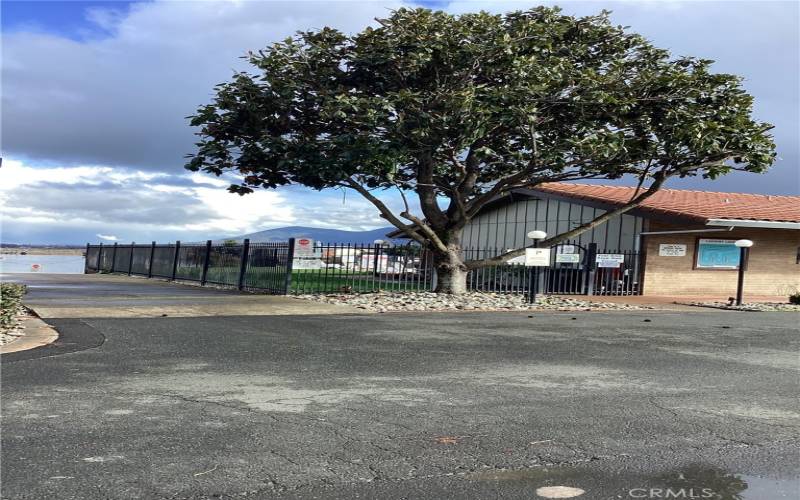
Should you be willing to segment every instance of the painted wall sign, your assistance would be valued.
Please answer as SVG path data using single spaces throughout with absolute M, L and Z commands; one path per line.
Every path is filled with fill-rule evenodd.
M 556 256 L 556 263 L 580 263 L 580 255 L 576 253 L 567 253 L 563 254 L 559 252 Z
M 683 244 L 659 244 L 659 256 L 672 257 L 682 257 L 686 255 L 687 251 L 687 245 Z
M 622 254 L 597 254 L 596 259 L 597 266 L 601 268 L 618 268 L 624 261 L 626 257 Z
M 526 248 L 525 261 L 525 266 L 540 267 L 546 267 L 550 265 L 550 248 Z
M 314 255 L 314 240 L 307 238 L 298 238 L 295 242 L 295 251 L 294 255 L 297 257 L 310 257 Z
M 711 239 L 699 239 L 698 243 L 696 268 L 719 269 L 735 269 L 739 267 L 740 249 L 734 245 L 735 240 Z

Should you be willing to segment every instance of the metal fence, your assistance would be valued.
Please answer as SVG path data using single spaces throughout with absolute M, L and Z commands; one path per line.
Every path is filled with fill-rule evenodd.
M 196 282 L 273 294 L 337 293 L 388 291 L 428 291 L 435 286 L 435 274 L 431 252 L 415 243 L 400 245 L 354 244 L 329 244 L 291 239 L 287 242 L 218 244 L 209 241 L 204 244 L 175 244 L 123 245 L 88 245 L 86 251 L 86 272 L 107 272 Z M 611 250 L 599 251 L 594 243 L 583 247 L 576 242 L 565 242 L 551 248 L 550 266 L 537 268 L 524 266 L 524 256 L 505 264 L 473 270 L 468 273 L 468 289 L 476 291 L 526 294 L 535 287 L 540 293 L 586 295 L 634 295 L 640 293 L 641 264 L 638 252 Z M 510 250 L 503 248 L 464 249 L 464 258 L 468 260 L 492 257 Z
M 213 244 L 210 240 L 205 244 L 158 244 L 154 242 L 148 245 L 87 245 L 85 272 L 125 273 L 129 275 L 164 278 L 172 280 L 198 282 L 202 285 L 210 284 L 264 292 L 274 294 L 286 294 L 290 283 L 293 242 L 269 243 L 251 243 L 247 239 L 241 244 Z
M 426 291 L 431 289 L 433 280 L 432 254 L 419 245 L 411 243 L 391 246 L 370 244 L 316 244 L 309 248 L 299 246 L 294 258 L 291 289 L 295 293 L 396 291 Z
M 468 278 L 468 288 L 472 290 L 503 293 L 526 293 L 534 287 L 541 293 L 567 295 L 636 295 L 640 293 L 640 282 L 642 270 L 639 252 L 614 249 L 599 250 L 594 242 L 584 246 L 577 241 L 567 241 L 551 247 L 549 267 L 529 267 L 524 265 L 524 257 L 517 258 L 504 265 L 485 267 L 470 271 Z M 465 258 L 469 260 L 487 258 L 507 252 L 508 248 L 465 249 Z

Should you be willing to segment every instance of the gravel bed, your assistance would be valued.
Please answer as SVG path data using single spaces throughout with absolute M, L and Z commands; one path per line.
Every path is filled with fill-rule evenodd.
M 687 302 L 682 304 L 691 306 L 715 308 L 728 310 L 762 312 L 800 312 L 800 305 L 796 305 L 788 303 L 745 303 L 740 306 L 735 305 L 731 305 L 727 302 Z
M 375 312 L 414 311 L 445 311 L 458 310 L 481 311 L 510 311 L 543 310 L 569 311 L 584 310 L 650 310 L 654 307 L 618 303 L 596 302 L 578 299 L 543 296 L 537 299 L 536 304 L 529 304 L 524 296 L 520 294 L 483 293 L 475 292 L 457 296 L 427 292 L 377 292 L 375 293 L 335 294 L 311 294 L 297 295 L 296 298 L 333 304 L 344 305 Z

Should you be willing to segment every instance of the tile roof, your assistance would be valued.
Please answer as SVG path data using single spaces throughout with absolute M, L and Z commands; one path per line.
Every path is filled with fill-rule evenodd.
M 710 219 L 729 219 L 800 223 L 800 196 L 783 196 L 668 189 L 662 189 L 649 198 L 639 207 L 638 211 L 695 220 L 704 224 Z M 563 183 L 548 183 L 537 186 L 532 190 L 578 199 L 613 205 L 619 205 L 628 201 L 634 193 L 635 187 Z

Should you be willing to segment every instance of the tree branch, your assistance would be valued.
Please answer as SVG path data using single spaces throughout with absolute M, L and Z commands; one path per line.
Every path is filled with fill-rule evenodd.
M 544 247 L 551 246 L 560 242 L 574 237 L 602 224 L 615 217 L 625 213 L 638 206 L 658 191 L 669 176 L 664 169 L 654 175 L 654 181 L 648 189 L 629 200 L 628 202 L 615 209 L 608 211 L 592 220 L 569 231 L 539 242 L 539 247 Z M 524 255 L 527 246 L 519 249 L 513 250 L 491 258 L 466 261 L 465 263 L 468 269 L 475 269 L 488 266 L 505 264 L 510 259 Z
M 373 204 L 380 212 L 381 216 L 400 230 L 410 238 L 423 245 L 427 245 L 428 241 L 416 232 L 416 227 L 405 224 L 397 218 L 385 204 L 371 193 L 359 183 L 351 179 L 347 179 L 339 185 L 353 189 Z

